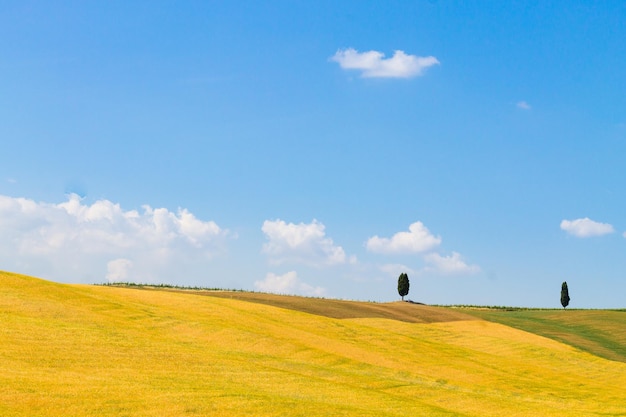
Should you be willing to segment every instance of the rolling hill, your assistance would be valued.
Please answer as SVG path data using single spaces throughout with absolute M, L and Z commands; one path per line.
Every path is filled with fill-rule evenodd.
M 206 293 L 58 284 L 11 273 L 0 273 L 0 415 L 5 416 L 286 416 L 607 416 L 626 416 L 626 364 L 583 351 L 565 343 L 481 317 L 472 312 L 402 303 L 376 304 L 240 293 Z M 616 316 L 614 321 L 604 323 L 600 333 L 623 333 L 624 319 Z M 620 336 L 609 340 L 596 339 L 601 346 L 606 341 L 611 351 L 619 351 Z M 584 333 L 592 336 L 596 323 L 590 320 Z M 581 330 L 564 322 L 560 330 Z
M 490 309 L 464 309 L 465 312 L 479 318 L 500 323 L 562 342 L 604 358 L 616 361 L 626 362 L 626 310 L 566 310 Z

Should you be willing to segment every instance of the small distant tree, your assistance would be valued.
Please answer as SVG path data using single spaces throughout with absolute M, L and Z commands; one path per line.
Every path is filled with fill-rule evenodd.
M 564 309 L 568 306 L 570 299 L 568 289 L 567 282 L 563 282 L 562 284 L 561 293 L 561 300 L 560 300 L 563 307 Z
M 398 279 L 398 292 L 401 297 L 402 297 L 402 301 L 404 301 L 404 296 L 406 296 L 409 292 L 409 285 L 410 287 L 408 275 L 405 273 L 401 273 Z

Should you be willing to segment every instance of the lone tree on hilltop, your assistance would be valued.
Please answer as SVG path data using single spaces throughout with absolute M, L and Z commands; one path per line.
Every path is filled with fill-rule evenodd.
M 409 285 L 410 287 L 408 276 L 406 273 L 401 273 L 398 279 L 398 292 L 401 297 L 402 297 L 402 301 L 404 301 L 404 296 L 406 296 L 409 292 Z
M 567 282 L 563 282 L 562 284 L 561 293 L 561 303 L 564 309 L 568 306 L 570 299 L 568 289 Z

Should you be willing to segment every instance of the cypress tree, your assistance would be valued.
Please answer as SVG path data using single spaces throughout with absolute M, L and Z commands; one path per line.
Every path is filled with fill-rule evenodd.
M 567 283 L 563 281 L 561 291 L 561 303 L 564 309 L 568 306 L 570 300 Z
M 404 301 L 404 296 L 408 295 L 409 289 L 409 282 L 408 275 L 405 273 L 401 273 L 398 279 L 398 292 L 401 297 L 402 297 L 402 301 Z

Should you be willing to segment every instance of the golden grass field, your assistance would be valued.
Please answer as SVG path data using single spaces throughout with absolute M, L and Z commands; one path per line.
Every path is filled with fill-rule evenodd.
M 59 284 L 10 273 L 0 273 L 0 416 L 626 416 L 626 362 L 606 359 L 555 340 L 477 317 L 467 311 L 402 303 L 376 304 L 240 293 L 207 293 Z M 611 321 L 612 332 L 623 334 L 625 321 Z

